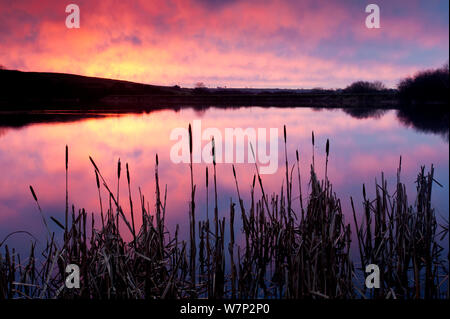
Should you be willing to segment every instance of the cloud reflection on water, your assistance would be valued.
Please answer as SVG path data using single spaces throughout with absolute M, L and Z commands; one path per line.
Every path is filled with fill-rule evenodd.
M 138 187 L 142 190 L 152 209 L 154 205 L 154 176 L 155 154 L 159 155 L 160 183 L 167 186 L 167 220 L 169 228 L 173 230 L 176 223 L 187 231 L 190 185 L 188 164 L 173 164 L 170 160 L 170 148 L 174 142 L 169 139 L 171 130 L 176 127 L 186 127 L 195 119 L 199 119 L 199 113 L 189 108 L 176 112 L 167 110 L 146 114 L 132 114 L 59 123 L 41 123 L 12 130 L 2 129 L 0 133 L 0 165 L 2 172 L 0 183 L 0 239 L 16 229 L 29 231 L 38 237 L 44 235 L 45 231 L 31 195 L 28 186 L 33 185 L 45 214 L 63 220 L 65 200 L 64 146 L 69 144 L 69 202 L 77 207 L 99 215 L 99 208 L 94 171 L 87 157 L 92 156 L 112 189 L 116 189 L 116 168 L 118 157 L 130 166 L 133 198 L 135 206 L 139 206 Z M 361 196 L 362 183 L 366 183 L 369 194 L 373 194 L 375 178 L 383 171 L 391 186 L 394 182 L 400 154 L 402 158 L 402 179 L 407 185 L 411 201 L 415 192 L 414 181 L 421 165 L 436 165 L 435 175 L 444 188 L 434 188 L 434 201 L 438 214 L 443 214 L 448 220 L 448 178 L 449 166 L 448 141 L 437 135 L 422 133 L 400 124 L 395 111 L 367 117 L 337 110 L 324 110 L 320 111 L 304 108 L 262 108 L 255 107 L 242 109 L 205 109 L 201 116 L 203 128 L 216 127 L 223 132 L 225 128 L 275 127 L 279 128 L 279 168 L 276 174 L 262 176 L 267 193 L 280 192 L 284 176 L 283 124 L 287 125 L 289 161 L 292 165 L 295 161 L 295 150 L 299 148 L 302 174 L 302 190 L 308 189 L 307 178 L 312 155 L 311 140 L 311 130 L 315 133 L 316 144 L 315 157 L 319 177 L 323 177 L 325 161 L 324 156 L 326 138 L 330 139 L 330 157 L 328 175 L 348 217 L 350 196 L 358 200 Z M 230 164 L 219 164 L 217 168 L 220 216 L 227 216 L 230 198 L 237 202 L 235 187 Z M 205 164 L 194 164 L 198 219 L 206 216 Z M 253 164 L 237 164 L 236 169 L 242 196 L 248 206 L 250 186 L 255 172 Z M 126 212 L 128 212 L 128 196 L 125 178 L 122 176 L 120 198 Z M 13 237 L 10 241 L 26 246 L 29 240 L 22 237 Z M 293 192 L 295 198 L 298 193 L 298 184 L 295 180 Z M 103 192 L 103 205 L 107 202 L 107 194 Z M 210 212 L 214 211 L 210 193 Z M 294 200 L 294 210 L 298 205 L 298 200 Z M 135 222 L 141 223 L 138 213 Z

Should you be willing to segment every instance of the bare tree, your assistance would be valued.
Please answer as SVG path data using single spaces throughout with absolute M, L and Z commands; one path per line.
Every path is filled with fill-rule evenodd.
M 448 103 L 449 99 L 448 91 L 450 86 L 449 83 L 449 71 L 448 62 L 440 68 L 436 69 L 431 69 L 418 72 L 414 76 L 405 78 L 399 82 L 398 87 L 399 96 L 404 104 L 409 104 L 413 101 L 421 103 L 427 103 L 431 101 L 435 102 Z
M 386 88 L 385 86 L 382 82 L 378 81 L 371 82 L 363 81 L 356 81 L 358 82 L 354 82 L 350 85 L 345 88 L 344 91 L 348 93 L 373 93 L 382 91 L 387 89 Z
M 204 82 L 196 82 L 195 84 L 195 88 L 203 89 L 206 88 L 206 84 L 205 86 Z

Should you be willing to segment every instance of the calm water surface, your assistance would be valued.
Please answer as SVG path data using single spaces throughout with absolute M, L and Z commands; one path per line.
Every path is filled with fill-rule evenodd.
M 169 139 L 172 128 L 186 127 L 196 119 L 202 119 L 202 128 L 216 127 L 224 134 L 225 128 L 279 128 L 279 169 L 274 175 L 262 175 L 266 193 L 280 192 L 285 172 L 284 165 L 283 125 L 287 125 L 288 139 L 288 156 L 291 164 L 295 163 L 295 150 L 299 148 L 303 191 L 307 190 L 312 153 L 311 132 L 315 133 L 315 161 L 319 177 L 324 176 L 326 139 L 330 139 L 329 177 L 347 215 L 347 222 L 351 222 L 350 195 L 355 199 L 357 206 L 361 207 L 363 182 L 371 198 L 375 195 L 375 179 L 380 180 L 383 171 L 393 192 L 399 159 L 402 155 L 402 180 L 406 183 L 410 201 L 414 201 L 415 189 L 414 181 L 421 166 L 435 166 L 435 177 L 444 187 L 434 187 L 433 202 L 437 214 L 449 220 L 449 152 L 448 135 L 422 132 L 398 120 L 395 111 L 389 111 L 372 117 L 352 116 L 340 110 L 319 110 L 307 108 L 254 108 L 224 109 L 210 108 L 201 112 L 190 109 L 178 111 L 167 110 L 144 114 L 131 114 L 100 117 L 70 122 L 39 123 L 17 128 L 0 127 L 0 243 L 8 233 L 18 230 L 29 231 L 43 244 L 46 231 L 28 186 L 34 187 L 45 215 L 64 221 L 65 199 L 65 144 L 69 146 L 69 203 L 94 213 L 99 224 L 99 205 L 94 170 L 87 156 L 92 156 L 112 189 L 117 189 L 117 162 L 120 157 L 123 168 L 127 162 L 130 168 L 134 206 L 139 206 L 139 186 L 152 208 L 155 204 L 154 171 L 156 153 L 159 157 L 160 184 L 167 187 L 167 199 L 166 216 L 168 229 L 173 231 L 177 222 L 184 232 L 188 231 L 188 205 L 190 198 L 189 164 L 173 164 L 170 159 L 170 149 L 175 142 Z M 237 198 L 231 164 L 218 164 L 217 171 L 220 216 L 228 216 L 230 198 L 237 203 Z M 206 217 L 205 164 L 194 164 L 196 191 L 197 220 Z M 248 207 L 251 185 L 255 169 L 253 164 L 237 164 L 236 169 L 241 193 Z M 26 234 L 17 234 L 8 239 L 6 243 L 24 253 L 33 239 Z M 126 173 L 122 171 L 120 198 L 125 211 L 129 212 Z M 295 172 L 293 196 L 298 197 L 298 180 Z M 212 189 L 210 185 L 209 213 L 213 212 Z M 50 228 L 59 234 L 61 230 L 49 221 Z M 103 204 L 107 201 L 107 193 L 103 192 Z M 298 208 L 298 200 L 294 200 L 294 209 Z

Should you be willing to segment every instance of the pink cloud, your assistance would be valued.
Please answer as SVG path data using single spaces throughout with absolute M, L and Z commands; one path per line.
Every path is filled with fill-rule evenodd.
M 448 28 L 428 21 L 414 2 L 407 14 L 395 16 L 397 7 L 383 2 L 382 30 L 367 30 L 364 25 L 365 13 L 363 7 L 335 2 L 319 3 L 312 1 L 231 1 L 218 6 L 193 0 L 168 2 L 159 1 L 111 2 L 79 1 L 81 12 L 81 29 L 75 30 L 66 29 L 64 6 L 60 2 L 46 1 L 42 4 L 34 1 L 7 2 L 0 5 L 1 26 L 4 31 L 0 31 L 0 60 L 8 67 L 26 70 L 64 72 L 124 79 L 142 82 L 172 85 L 176 83 L 189 86 L 200 80 L 212 86 L 221 85 L 236 86 L 329 87 L 344 86 L 355 79 L 383 80 L 389 85 L 395 85 L 399 78 L 428 66 L 429 61 L 442 64 L 448 53 Z M 405 59 L 412 56 L 416 62 L 424 58 L 424 62 L 404 63 Z M 383 49 L 376 53 L 371 52 L 374 44 Z M 429 57 L 423 58 L 424 50 L 429 52 Z M 374 55 L 370 60 L 360 57 Z

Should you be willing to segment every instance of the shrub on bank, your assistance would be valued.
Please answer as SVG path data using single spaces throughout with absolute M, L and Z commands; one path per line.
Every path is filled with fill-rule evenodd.
M 398 85 L 398 91 L 399 97 L 403 105 L 437 104 L 447 104 L 449 101 L 448 89 L 449 91 L 449 66 L 447 64 L 438 69 L 421 71 L 411 77 L 408 77 L 400 81 Z

